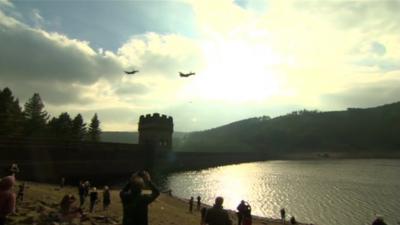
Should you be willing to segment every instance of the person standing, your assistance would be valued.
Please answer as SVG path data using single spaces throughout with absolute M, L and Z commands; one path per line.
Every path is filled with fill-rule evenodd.
M 143 172 L 136 173 L 132 175 L 129 181 L 120 192 L 120 197 L 122 201 L 123 209 L 123 225 L 148 225 L 148 205 L 154 201 L 160 194 L 158 189 L 151 181 L 151 177 L 147 171 L 141 171 Z M 149 195 L 142 194 L 142 191 L 144 188 L 146 184 L 151 190 L 151 194 Z
M 10 214 L 15 213 L 16 205 L 16 196 L 12 189 L 15 184 L 15 177 L 13 176 L 7 176 L 0 180 L 0 225 L 4 225 L 6 221 L 6 217 Z
M 90 211 L 91 213 L 94 212 L 95 206 L 98 201 L 98 193 L 96 187 L 93 187 L 92 191 L 90 193 Z
M 193 211 L 194 198 L 192 196 L 189 201 L 189 212 L 192 213 Z
M 215 203 L 213 207 L 207 210 L 207 212 L 205 218 L 205 223 L 209 225 L 232 225 L 232 221 L 230 219 L 227 211 L 223 209 L 223 199 L 222 197 L 218 197 L 215 199 Z
M 247 208 L 247 207 L 244 200 L 243 199 L 237 207 L 238 213 L 237 211 L 238 221 L 238 225 L 242 225 L 242 221 L 246 210 Z
M 110 191 L 108 186 L 106 186 L 104 187 L 103 198 L 103 210 L 107 210 L 111 202 L 111 200 Z
M 81 208 L 84 204 L 85 200 L 85 185 L 83 181 L 80 181 L 78 189 L 79 196 L 80 202 L 80 206 Z
M 200 210 L 201 204 L 201 197 L 199 196 L 197 196 L 197 210 Z
M 281 220 L 284 225 L 286 218 L 286 213 L 285 208 L 283 208 L 280 210 Z
M 252 218 L 251 211 L 251 207 L 246 201 L 246 209 L 243 216 L 243 225 L 252 225 Z

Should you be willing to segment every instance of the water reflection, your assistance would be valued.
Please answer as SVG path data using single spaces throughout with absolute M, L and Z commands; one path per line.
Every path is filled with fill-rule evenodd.
M 279 208 L 285 207 L 289 216 L 294 214 L 298 220 L 327 225 L 346 224 L 365 224 L 371 221 L 375 213 L 384 214 L 389 223 L 396 223 L 399 219 L 396 214 L 400 206 L 399 198 L 400 182 L 400 160 L 333 160 L 331 161 L 281 161 L 254 163 L 227 166 L 192 172 L 179 173 L 169 176 L 166 185 L 173 190 L 174 194 L 183 198 L 200 195 L 205 203 L 212 204 L 216 196 L 222 196 L 226 199 L 224 204 L 226 208 L 235 209 L 241 200 L 247 200 L 251 205 L 255 215 L 279 218 Z

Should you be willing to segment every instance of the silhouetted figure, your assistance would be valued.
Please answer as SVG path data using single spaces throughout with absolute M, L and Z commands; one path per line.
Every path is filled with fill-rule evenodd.
M 172 190 L 170 188 L 168 191 L 168 194 L 171 198 L 172 196 Z
M 293 224 L 297 224 L 297 222 L 294 216 L 293 215 L 290 219 L 290 223 Z
M 378 215 L 377 214 L 377 218 L 373 221 L 372 225 L 387 225 L 384 221 L 382 216 Z
M 60 188 L 62 189 L 65 185 L 65 177 L 62 177 L 60 183 Z
M 286 217 L 286 213 L 285 208 L 282 208 L 280 211 L 280 212 L 282 223 L 285 223 Z
M 111 200 L 110 191 L 108 186 L 106 186 L 104 187 L 103 198 L 103 210 L 107 210 L 111 202 Z
M 23 183 L 22 183 L 18 186 L 18 190 L 16 200 L 18 202 L 23 202 L 24 197 L 25 183 L 24 181 Z
M 207 210 L 207 212 L 205 218 L 205 223 L 209 225 L 231 225 L 232 223 L 232 221 L 230 219 L 227 211 L 223 209 L 223 199 L 222 197 L 218 197 L 215 199 L 215 203 L 213 207 Z
M 81 208 L 84 204 L 86 195 L 85 197 L 85 183 L 82 181 L 80 181 L 78 189 L 79 196 L 80 202 L 80 206 Z
M 60 205 L 60 218 L 61 222 L 65 222 L 69 224 L 71 224 L 73 219 L 80 218 L 82 215 L 82 211 L 80 208 L 75 206 L 76 199 L 75 198 L 72 194 L 66 194 L 62 199 Z
M 252 225 L 251 207 L 246 201 L 246 205 L 247 207 L 245 211 L 244 210 L 243 219 L 243 223 L 241 224 L 246 225 Z
M 97 202 L 98 202 L 98 193 L 96 187 L 93 187 L 92 191 L 90 193 L 90 212 L 94 212 L 95 207 Z
M 197 210 L 200 210 L 201 204 L 201 197 L 199 196 L 197 196 Z
M 156 187 L 151 181 L 151 177 L 147 171 L 141 171 L 143 172 L 136 173 L 132 175 L 130 180 L 120 192 L 120 197 L 122 201 L 123 207 L 123 225 L 148 225 L 148 205 L 152 202 L 159 196 L 160 192 Z M 149 195 L 141 194 L 146 184 L 151 189 L 152 193 Z
M 6 217 L 10 214 L 14 213 L 15 212 L 16 202 L 16 196 L 12 189 L 15 184 L 15 177 L 13 176 L 6 176 L 0 180 L 0 225 L 4 225 L 6 220 Z
M 193 211 L 194 198 L 192 196 L 189 201 L 189 212 L 192 213 Z
M 247 210 L 247 206 L 244 200 L 243 199 L 237 207 L 238 213 L 237 211 L 238 221 L 238 225 L 242 225 L 242 223 L 245 211 Z
M 90 190 L 90 182 L 89 181 L 85 181 L 84 186 L 84 193 L 85 197 L 89 196 Z

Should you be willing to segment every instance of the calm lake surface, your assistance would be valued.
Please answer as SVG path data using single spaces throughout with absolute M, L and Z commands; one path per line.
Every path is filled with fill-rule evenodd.
M 164 186 L 172 189 L 175 196 L 186 198 L 201 196 L 204 203 L 212 204 L 216 196 L 223 196 L 225 200 L 224 204 L 225 208 L 235 209 L 242 199 L 248 201 L 252 207 L 254 215 L 279 218 L 279 211 L 281 207 L 285 207 L 288 216 L 294 215 L 298 221 L 313 223 L 320 225 L 360 225 L 371 224 L 375 214 L 382 214 L 388 224 L 396 224 L 400 219 L 400 160 L 323 160 L 319 161 L 269 161 L 225 166 L 198 171 L 171 174 L 166 178 Z

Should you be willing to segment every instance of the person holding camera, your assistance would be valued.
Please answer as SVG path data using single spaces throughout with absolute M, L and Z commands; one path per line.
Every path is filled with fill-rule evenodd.
M 148 205 L 156 199 L 160 194 L 159 190 L 157 188 L 151 181 L 150 174 L 146 171 L 142 171 L 132 175 L 130 180 L 120 192 L 120 197 L 122 201 L 123 207 L 123 225 L 148 225 Z M 143 194 L 142 192 L 145 186 L 146 185 L 152 190 L 151 194 Z
M 222 197 L 218 197 L 215 199 L 215 203 L 214 206 L 206 211 L 204 220 L 205 224 L 210 225 L 232 225 L 232 221 L 230 220 L 229 215 L 227 211 L 223 209 L 223 203 L 224 199 Z

